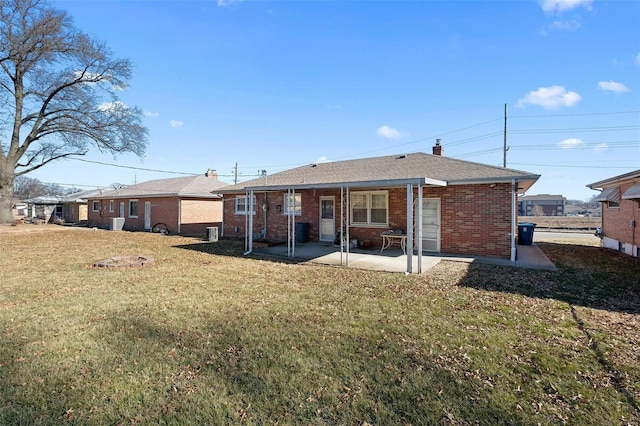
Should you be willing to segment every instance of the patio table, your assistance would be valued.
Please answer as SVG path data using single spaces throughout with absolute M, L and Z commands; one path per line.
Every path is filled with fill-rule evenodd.
M 382 238 L 382 244 L 381 253 L 392 245 L 394 241 L 399 241 L 401 249 L 406 256 L 406 246 L 407 234 L 397 233 L 393 231 L 386 231 L 380 234 Z

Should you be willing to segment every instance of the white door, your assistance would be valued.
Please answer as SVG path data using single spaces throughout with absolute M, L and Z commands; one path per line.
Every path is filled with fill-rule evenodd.
M 145 201 L 144 208 L 144 229 L 147 230 L 151 229 L 151 202 L 149 201 Z
M 424 251 L 430 251 L 439 252 L 440 250 L 440 203 L 440 199 L 436 198 L 423 198 L 422 231 L 422 247 Z
M 320 197 L 320 212 L 319 235 L 319 241 L 333 241 L 335 234 L 335 197 Z

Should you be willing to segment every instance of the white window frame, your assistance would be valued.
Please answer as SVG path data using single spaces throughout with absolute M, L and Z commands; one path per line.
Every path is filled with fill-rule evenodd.
M 350 194 L 349 210 L 350 226 L 387 227 L 389 224 L 389 196 L 388 191 L 382 190 L 376 191 L 352 191 Z M 372 200 L 372 195 L 384 195 L 385 197 L 386 218 L 384 223 L 374 222 L 371 221 Z M 367 218 L 366 222 L 355 222 L 353 219 L 353 197 L 366 195 L 366 202 Z
M 283 194 L 283 214 L 286 215 L 290 214 L 291 201 L 290 196 L 294 197 L 293 215 L 298 216 L 302 214 L 302 193 L 294 193 L 290 194 Z
M 128 200 L 128 217 L 133 218 L 138 218 L 139 210 L 139 200 L 137 199 L 132 199 Z M 134 202 L 136 206 L 136 215 L 132 215 L 132 206 Z
M 100 201 L 96 200 L 93 200 L 92 203 L 92 211 L 95 212 L 99 212 L 100 208 Z
M 112 213 L 114 212 L 114 200 L 109 200 L 109 212 Z
M 235 197 L 234 207 L 234 211 L 236 215 L 246 215 L 248 206 L 248 196 L 240 195 Z M 253 199 L 253 214 L 256 215 L 256 198 L 254 194 Z M 244 208 L 239 209 L 240 205 Z M 244 202 L 240 203 L 241 199 Z

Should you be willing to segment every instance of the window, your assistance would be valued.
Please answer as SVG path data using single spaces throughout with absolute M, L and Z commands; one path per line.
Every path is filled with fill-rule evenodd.
M 246 196 L 236 196 L 235 201 L 235 214 L 244 215 L 246 215 L 248 210 L 248 197 Z M 255 214 L 256 199 L 254 195 L 253 200 L 253 214 Z
M 351 223 L 355 225 L 361 224 L 366 225 L 377 225 L 384 226 L 388 225 L 388 191 L 373 191 L 371 192 L 353 192 L 351 195 Z
M 283 203 L 284 207 L 283 213 L 288 214 L 292 213 L 295 215 L 301 215 L 301 206 L 302 208 L 301 199 L 301 193 L 295 193 L 293 194 L 285 194 Z
M 614 201 L 608 201 L 607 204 L 607 208 L 619 208 L 619 203 Z
M 113 213 L 114 211 L 114 200 L 110 200 L 109 203 L 109 212 Z
M 93 212 L 97 212 L 99 211 L 100 203 L 99 201 L 92 201 L 92 210 Z
M 138 217 L 138 200 L 129 200 L 129 217 L 134 217 L 134 218 Z

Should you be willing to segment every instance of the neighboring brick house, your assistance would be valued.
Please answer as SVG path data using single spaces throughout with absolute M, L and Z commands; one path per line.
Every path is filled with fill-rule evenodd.
M 26 200 L 28 204 L 26 217 L 41 218 L 47 221 L 52 221 L 56 219 L 61 219 L 66 223 L 79 224 L 83 224 L 87 222 L 88 216 L 88 198 L 99 194 L 103 191 L 97 190 L 87 190 L 59 196 L 41 196 Z
M 381 233 L 390 230 L 407 234 L 407 247 L 416 247 L 418 258 L 426 251 L 515 259 L 515 235 L 517 231 L 517 194 L 525 191 L 538 180 L 539 175 L 443 157 L 441 145 L 436 144 L 433 155 L 418 153 L 314 164 L 300 167 L 227 187 L 220 191 L 224 197 L 223 236 L 246 237 L 248 250 L 252 250 L 252 241 L 261 238 L 290 242 L 296 230 L 308 233 L 309 241 L 340 241 L 338 230 L 342 227 L 350 240 L 354 239 L 365 247 L 380 247 L 382 243 Z M 412 250 L 407 250 L 407 255 L 412 257 Z M 253 209 L 253 215 L 245 214 Z
M 123 230 L 138 231 L 166 228 L 169 233 L 198 236 L 206 236 L 206 228 L 212 226 L 221 226 L 222 214 L 222 199 L 217 190 L 228 185 L 218 180 L 215 171 L 210 170 L 204 175 L 153 180 L 104 192 L 89 199 L 88 225 L 104 228 L 110 228 L 115 224 L 122 224 Z M 117 219 L 114 223 L 114 218 L 124 218 L 123 224 Z
M 635 257 L 639 257 L 640 233 L 640 180 L 640 169 L 632 172 L 617 176 L 587 185 L 590 189 L 601 190 L 600 195 L 594 200 L 602 203 L 602 223 L 603 245 L 608 248 L 621 251 Z
M 565 206 L 566 198 L 561 195 L 540 194 L 538 195 L 526 195 L 518 198 L 518 207 L 519 215 L 524 216 L 564 216 L 565 212 Z

